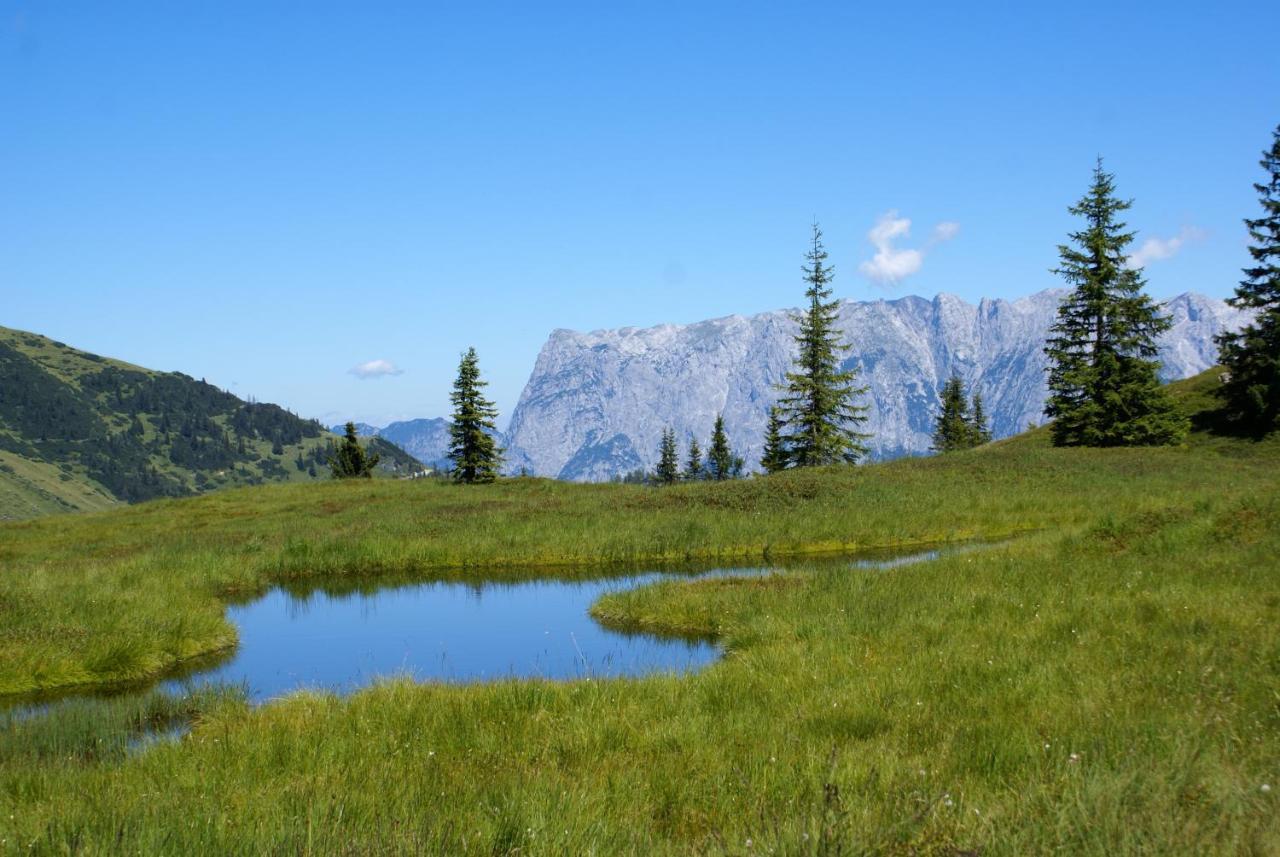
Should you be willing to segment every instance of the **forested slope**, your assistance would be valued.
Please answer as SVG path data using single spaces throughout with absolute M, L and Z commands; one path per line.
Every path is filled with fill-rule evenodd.
M 99 508 L 109 504 L 188 495 L 234 485 L 327 478 L 327 452 L 334 439 L 318 422 L 302 418 L 277 405 L 247 402 L 208 383 L 177 373 L 157 372 L 81 351 L 32 333 L 0 327 L 0 519 L 24 518 L 51 512 Z M 391 474 L 418 466 L 414 458 L 380 438 L 371 445 L 382 456 L 382 473 Z

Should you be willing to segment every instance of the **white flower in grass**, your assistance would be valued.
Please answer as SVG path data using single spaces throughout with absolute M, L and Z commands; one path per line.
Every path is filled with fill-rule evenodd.
M 1269 793 L 1271 790 L 1271 786 L 1267 783 L 1262 783 L 1260 789 L 1263 793 Z

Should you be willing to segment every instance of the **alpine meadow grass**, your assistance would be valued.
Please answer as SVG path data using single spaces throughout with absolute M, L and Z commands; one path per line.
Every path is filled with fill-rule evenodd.
M 781 854 L 1280 853 L 1280 441 L 1225 438 L 1203 432 L 1210 375 L 1171 388 L 1199 428 L 1180 448 L 1052 449 L 1044 430 L 947 456 L 658 489 L 518 479 L 481 487 L 393 481 L 261 487 L 0 527 L 0 690 L 12 694 L 141 680 L 236 642 L 224 604 L 281 582 L 373 574 L 461 580 L 580 575 L 597 569 L 759 560 L 779 567 L 774 575 L 666 582 L 604 596 L 591 610 L 605 624 L 663 634 L 714 635 L 727 654 L 703 672 L 636 679 L 435 684 L 390 677 L 348 697 L 304 691 L 253 708 L 233 688 L 63 702 L 44 714 L 0 719 L 0 850 L 25 853 Z M 872 571 L 810 558 L 842 551 L 960 541 L 980 543 L 921 564 Z M 189 724 L 186 734 L 138 746 L 146 725 Z

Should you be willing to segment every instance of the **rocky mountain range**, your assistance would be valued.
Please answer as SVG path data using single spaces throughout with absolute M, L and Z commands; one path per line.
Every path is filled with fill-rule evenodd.
M 603 480 L 655 464 L 662 429 L 673 426 L 683 449 L 694 435 L 705 445 L 717 413 L 723 413 L 730 441 L 752 468 L 759 460 L 767 415 L 792 359 L 796 326 L 788 310 L 746 316 L 734 315 L 692 324 L 578 332 L 556 329 L 542 348 L 505 433 L 506 469 L 574 480 Z M 870 393 L 865 398 L 873 458 L 928 453 L 941 385 L 953 372 L 982 394 L 996 437 L 1009 436 L 1041 421 L 1047 381 L 1042 346 L 1064 291 L 1048 290 L 1017 300 L 982 300 L 976 306 L 950 294 L 840 304 L 838 325 L 852 348 L 844 365 L 857 368 Z M 1159 342 L 1164 380 L 1196 375 L 1216 362 L 1215 334 L 1243 323 L 1244 315 L 1217 299 L 1187 292 L 1164 304 L 1174 326 Z M 434 460 L 431 449 L 404 447 L 421 460 Z

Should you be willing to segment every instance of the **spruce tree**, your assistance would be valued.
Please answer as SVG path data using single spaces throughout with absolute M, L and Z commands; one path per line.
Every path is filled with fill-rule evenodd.
M 454 409 L 450 431 L 451 444 L 448 457 L 452 464 L 452 477 L 456 483 L 492 483 L 496 478 L 501 464 L 503 451 L 495 442 L 497 410 L 493 403 L 482 396 L 482 388 L 488 384 L 480 378 L 477 354 L 473 346 L 462 356 L 450 398 Z
M 380 457 L 377 453 L 369 455 L 359 442 L 354 423 L 348 422 L 345 426 L 345 436 L 342 442 L 338 444 L 328 459 L 332 477 L 336 479 L 357 478 L 370 478 L 374 467 L 378 464 Z M 310 475 L 315 475 L 313 468 Z
M 973 396 L 970 420 L 974 446 L 985 444 L 991 442 L 993 436 L 986 416 L 982 398 L 980 393 L 975 392 Z
M 787 372 L 779 405 L 786 432 L 788 460 L 800 467 L 855 462 L 869 451 L 864 442 L 870 436 L 858 432 L 856 428 L 865 422 L 867 407 L 855 403 L 855 398 L 868 392 L 866 387 L 856 387 L 856 370 L 840 370 L 841 355 L 851 351 L 851 346 L 843 342 L 836 327 L 839 301 L 830 299 L 834 268 L 825 264 L 827 257 L 819 226 L 815 223 L 803 270 L 808 305 L 805 311 L 793 317 L 800 329 L 794 338 L 799 350 L 792 372 Z
M 1085 219 L 1084 228 L 1069 235 L 1075 246 L 1061 245 L 1059 273 L 1073 289 L 1060 306 L 1045 351 L 1049 359 L 1049 397 L 1045 413 L 1053 419 L 1052 434 L 1054 445 L 1119 446 L 1177 443 L 1187 432 L 1187 420 L 1179 414 L 1157 378 L 1156 337 L 1171 326 L 1144 291 L 1143 271 L 1127 266 L 1126 248 L 1134 237 L 1116 217 L 1133 203 L 1115 197 L 1114 177 L 1104 171 L 1099 158 L 1089 192 L 1068 211 Z
M 684 475 L 684 479 L 692 481 L 704 478 L 704 468 L 700 446 L 695 436 L 691 437 Z
M 1221 361 L 1228 370 L 1228 376 L 1218 393 L 1225 402 L 1229 416 L 1251 431 L 1265 433 L 1276 427 L 1280 417 L 1280 129 L 1279 125 L 1273 133 L 1272 147 L 1264 152 L 1260 164 L 1267 174 L 1267 183 L 1254 185 L 1263 210 L 1261 218 L 1245 220 L 1251 240 L 1249 251 L 1254 264 L 1243 271 L 1246 277 L 1237 285 L 1234 296 L 1227 301 L 1233 306 L 1256 311 L 1254 320 L 1237 333 L 1226 333 L 1220 336 Z
M 949 452 L 974 446 L 974 433 L 962 380 L 954 373 L 944 385 L 940 395 L 942 407 L 938 417 L 933 437 L 932 449 L 937 452 Z
M 776 405 L 770 408 L 764 443 L 764 448 L 760 464 L 767 473 L 775 473 L 787 468 L 789 461 L 785 439 L 783 435 L 783 424 L 780 410 Z
M 714 425 L 710 449 L 708 455 L 708 470 L 711 478 L 717 481 L 735 477 L 735 462 L 738 462 L 731 449 L 724 428 L 723 415 L 717 415 Z M 737 469 L 740 470 L 742 464 L 738 463 Z
M 659 461 L 655 474 L 655 480 L 660 484 L 669 485 L 675 483 L 679 477 L 678 455 L 674 430 L 670 428 L 665 428 L 662 433 L 659 451 Z

